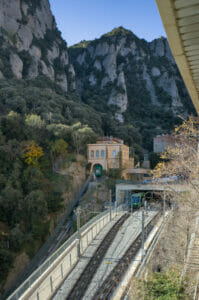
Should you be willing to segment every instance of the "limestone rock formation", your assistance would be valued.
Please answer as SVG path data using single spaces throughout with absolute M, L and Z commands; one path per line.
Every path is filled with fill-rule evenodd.
M 154 109 L 158 111 L 169 113 L 174 117 L 180 114 L 186 116 L 188 111 L 192 105 L 185 87 L 179 73 L 171 52 L 166 38 L 161 37 L 149 43 L 136 37 L 132 32 L 121 27 L 119 27 L 97 39 L 93 41 L 84 41 L 69 48 L 69 55 L 74 66 L 76 74 L 76 87 L 83 101 L 95 106 L 106 105 L 113 108 L 115 118 L 121 122 L 125 122 L 125 114 L 133 114 L 142 105 L 146 111 Z
M 11 53 L 10 58 L 10 63 L 13 74 L 19 79 L 23 78 L 22 77 L 23 63 L 22 61 L 17 54 Z
M 168 124 L 173 127 L 176 117 L 180 114 L 186 116 L 188 112 L 193 112 L 193 108 L 187 92 L 177 68 L 166 39 L 162 37 L 151 42 L 140 39 L 130 31 L 120 27 L 93 41 L 83 41 L 78 44 L 68 48 L 56 26 L 55 20 L 51 12 L 48 0 L 0 0 L 0 79 L 26 79 L 30 80 L 42 75 L 57 83 L 64 92 L 77 92 L 83 102 L 95 109 L 105 122 L 102 122 L 104 126 L 109 127 L 111 123 L 107 116 L 116 124 L 123 123 L 123 125 L 129 124 L 139 129 L 145 139 L 149 136 L 147 129 L 151 135 L 167 130 Z
M 70 77 L 70 85 L 73 90 L 75 85 L 74 78 L 74 70 L 72 71 L 73 75 L 71 77 L 71 67 L 69 67 L 67 48 L 66 44 L 63 40 L 56 26 L 55 20 L 51 12 L 48 0 L 2 0 L 0 3 L 0 37 L 1 45 L 0 56 L 2 57 L 0 67 L 1 77 L 9 78 L 16 77 L 19 79 L 24 78 L 31 79 L 43 74 L 59 84 L 64 91 L 70 90 L 68 77 Z M 70 74 L 68 74 L 69 68 L 70 70 Z

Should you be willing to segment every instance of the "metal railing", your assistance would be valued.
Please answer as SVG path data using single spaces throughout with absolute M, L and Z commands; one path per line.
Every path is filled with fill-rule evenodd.
M 26 290 L 42 275 L 65 250 L 69 247 L 71 243 L 77 239 L 77 232 L 74 234 L 54 253 L 36 270 L 29 276 L 19 288 L 15 291 L 13 295 L 12 295 L 7 299 L 11 300 L 15 300 L 19 299 L 20 296 L 23 295 Z
M 27 277 L 37 268 L 39 264 L 45 256 L 53 241 L 58 236 L 60 231 L 72 212 L 75 207 L 78 203 L 78 202 L 82 195 L 86 190 L 90 182 L 92 174 L 87 178 L 87 179 L 78 193 L 75 197 L 68 210 L 67 209 L 67 213 L 63 216 L 54 230 L 51 234 L 50 236 L 32 260 L 29 265 L 25 272 L 20 275 L 18 280 L 16 280 L 12 287 L 3 295 L 2 299 L 7 299 L 8 296 L 23 282 L 24 282 Z
M 21 286 L 19 286 L 17 290 L 9 297 L 8 296 L 8 300 L 15 300 L 19 299 L 20 296 L 24 294 L 27 289 L 48 269 L 55 261 L 58 257 L 60 257 L 63 253 L 78 237 L 78 233 L 77 232 L 71 236 L 61 247 L 57 250 L 40 266 L 25 280 Z M 81 233 L 82 233 L 93 224 L 97 222 L 97 221 L 105 216 L 110 213 L 108 209 L 107 211 L 105 211 L 93 218 L 80 229 Z M 121 207 L 117 209 L 117 212 L 122 209 Z M 113 208 L 113 212 L 116 212 L 115 208 L 114 210 Z

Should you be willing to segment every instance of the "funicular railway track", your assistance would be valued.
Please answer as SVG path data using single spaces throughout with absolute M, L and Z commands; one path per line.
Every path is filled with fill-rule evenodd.
M 135 257 L 138 251 L 141 247 L 142 242 L 141 233 L 140 233 L 136 239 L 130 246 L 114 268 L 109 275 L 97 290 L 92 298 L 92 300 L 106 300 L 110 299 L 113 292 L 130 265 L 132 261 Z M 149 235 L 153 228 L 156 221 L 160 214 L 159 212 L 150 222 L 147 226 L 147 235 Z
M 111 229 L 106 235 L 95 252 L 91 259 L 80 276 L 77 282 L 74 286 L 69 294 L 66 299 L 74 300 L 81 299 L 82 299 L 93 277 L 95 273 L 106 253 L 109 247 L 116 235 L 120 227 L 122 226 L 129 216 L 129 215 L 130 214 L 126 213 L 115 223 Z

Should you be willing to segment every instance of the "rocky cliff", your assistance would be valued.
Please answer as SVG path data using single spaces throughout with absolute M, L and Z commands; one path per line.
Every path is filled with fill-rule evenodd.
M 97 100 L 97 108 L 103 110 L 102 104 L 114 108 L 115 118 L 120 122 L 125 122 L 131 118 L 138 120 L 142 115 L 142 118 L 155 117 L 151 112 L 152 110 L 175 118 L 179 114 L 185 115 L 194 110 L 185 87 L 179 73 L 169 47 L 167 40 L 162 37 L 149 43 L 136 37 L 132 32 L 120 27 L 104 35 L 99 39 L 92 41 L 84 41 L 71 47 L 69 51 L 76 74 L 76 83 L 77 89 L 82 98 L 85 102 L 95 106 Z
M 9 79 L 16 76 L 19 79 L 32 79 L 43 74 L 60 85 L 64 91 L 75 90 L 74 73 L 73 65 L 69 64 L 68 57 L 67 47 L 60 34 L 56 26 L 55 20 L 51 12 L 48 0 L 0 0 L 0 41 L 1 45 L 0 54 L 0 78 L 4 78 Z
M 71 112 L 77 120 L 84 120 L 84 124 L 88 124 L 98 133 L 108 135 L 115 135 L 122 138 L 126 135 L 125 141 L 128 141 L 133 132 L 134 139 L 130 139 L 129 144 L 134 143 L 141 144 L 140 133 L 145 143 L 144 147 L 152 150 L 152 139 L 154 135 L 170 131 L 179 120 L 177 116 L 181 115 L 185 116 L 194 110 L 169 48 L 166 38 L 160 38 L 149 43 L 135 36 L 132 32 L 121 27 L 117 28 L 112 31 L 93 41 L 83 41 L 78 44 L 68 48 L 56 26 L 55 20 L 51 12 L 48 0 L 0 0 L 0 79 L 9 80 L 9 86 L 14 84 L 8 79 L 17 78 L 18 83 L 14 83 L 15 95 L 13 96 L 9 89 L 6 94 L 3 88 L 5 83 L 1 84 L 3 105 L 2 110 L 7 113 L 11 110 L 26 114 L 34 112 L 41 115 L 43 119 L 50 114 L 58 121 L 71 123 Z M 28 85 L 30 80 L 34 87 L 34 79 L 39 77 L 38 92 L 46 97 L 32 97 L 32 91 L 25 97 L 24 86 L 20 92 L 16 85 L 19 85 L 19 80 Z M 75 100 L 72 109 L 64 97 L 61 101 L 61 105 L 54 95 L 50 101 L 49 94 L 53 95 L 48 89 L 54 89 L 52 81 L 61 87 L 55 92 L 69 92 L 67 95 L 68 99 Z M 85 110 L 92 111 L 95 118 L 86 114 Z M 46 81 L 45 85 L 41 85 L 40 77 Z M 99 126 L 93 125 L 97 116 Z M 80 97 L 80 102 L 76 94 L 70 91 L 77 91 Z M 31 89 L 26 85 L 25 89 Z

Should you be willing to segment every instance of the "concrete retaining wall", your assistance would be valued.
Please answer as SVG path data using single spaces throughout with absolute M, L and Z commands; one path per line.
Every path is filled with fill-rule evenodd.
M 125 292 L 128 288 L 132 278 L 136 273 L 142 263 L 142 249 L 140 249 L 136 255 L 134 259 L 130 265 L 128 269 L 124 275 L 121 281 L 117 286 L 117 287 L 112 296 L 110 299 L 113 300 L 119 300 L 123 297 Z M 157 223 L 152 230 L 147 238 L 147 239 L 144 244 L 144 248 L 147 252 L 149 248 L 152 243 L 152 242 L 158 233 L 161 228 L 166 222 L 167 218 L 169 214 L 170 213 L 166 212 L 166 218 L 164 221 L 164 217 L 160 217 L 160 218 Z M 148 253 L 145 255 L 148 256 Z M 144 262 L 143 262 L 144 264 L 146 263 Z
M 56 290 L 61 284 L 66 277 L 77 262 L 78 261 L 77 240 L 76 238 L 61 254 L 60 256 L 55 259 L 51 265 L 42 273 L 42 264 L 40 268 L 41 270 L 41 276 L 32 283 L 32 278 L 34 277 L 34 273 L 38 272 L 38 268 L 7 300 L 21 299 L 22 300 L 46 300 L 50 299 Z M 110 222 L 110 215 L 108 211 L 100 217 L 95 221 L 95 220 L 85 229 L 86 225 L 83 226 L 83 231 L 81 232 L 80 251 L 81 255 L 85 251 L 88 246 L 96 236 L 103 228 L 106 224 Z M 20 296 L 18 295 L 22 294 L 17 292 L 22 288 L 24 288 L 24 293 Z M 116 217 L 116 211 L 112 211 L 112 218 Z M 26 284 L 28 288 L 25 289 Z

